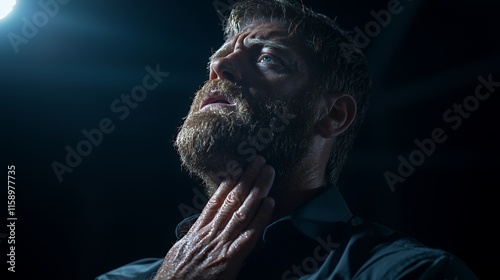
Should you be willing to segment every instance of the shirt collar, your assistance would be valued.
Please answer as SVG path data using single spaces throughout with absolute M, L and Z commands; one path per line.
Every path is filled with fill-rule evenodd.
M 316 239 L 319 236 L 328 232 L 336 225 L 345 223 L 350 220 L 353 216 L 337 187 L 329 186 L 319 194 L 289 215 L 275 221 L 266 227 L 263 236 L 264 243 L 270 240 L 275 236 L 279 237 L 287 226 L 285 225 L 291 225 L 298 231 L 312 239 Z M 177 238 L 182 238 L 192 225 L 199 215 L 199 214 L 186 218 L 177 225 L 176 232 Z
M 337 187 L 329 186 L 319 194 L 289 215 L 282 218 L 272 223 L 266 227 L 263 236 L 263 241 L 268 241 L 275 234 L 282 234 L 281 229 L 284 223 L 290 223 L 300 232 L 312 239 L 315 239 L 319 236 L 331 231 L 332 227 L 348 222 L 353 216 Z

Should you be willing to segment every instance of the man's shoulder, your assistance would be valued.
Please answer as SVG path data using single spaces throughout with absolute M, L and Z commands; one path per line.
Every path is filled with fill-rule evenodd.
M 350 239 L 347 243 L 340 259 L 338 268 L 348 267 L 352 274 L 352 279 L 454 279 L 457 277 L 460 279 L 478 279 L 470 269 L 457 257 L 453 254 L 445 250 L 428 246 L 410 236 L 396 231 L 377 223 L 366 223 L 354 231 Z

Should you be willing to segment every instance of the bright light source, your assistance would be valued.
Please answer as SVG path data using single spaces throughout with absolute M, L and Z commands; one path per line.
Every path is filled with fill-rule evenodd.
M 0 3 L 0 20 L 7 16 L 13 9 L 16 3 L 16 0 L 2 0 Z

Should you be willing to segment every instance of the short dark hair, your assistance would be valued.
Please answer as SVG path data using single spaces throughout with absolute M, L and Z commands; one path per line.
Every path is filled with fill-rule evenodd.
M 345 92 L 349 94 L 355 99 L 357 107 L 357 113 L 353 122 L 347 130 L 335 139 L 329 159 L 326 175 L 329 184 L 336 184 L 341 170 L 345 163 L 347 155 L 353 144 L 362 122 L 368 105 L 368 100 L 371 84 L 371 80 L 365 56 L 350 34 L 339 27 L 335 21 L 324 15 L 316 12 L 302 4 L 291 0 L 243 0 L 235 3 L 228 18 L 223 23 L 225 40 L 232 37 L 249 24 L 258 21 L 278 21 L 288 25 L 290 34 L 300 33 L 306 40 L 306 46 L 310 48 L 318 59 L 319 64 L 317 68 L 319 76 L 317 83 L 320 92 L 326 93 L 339 92 Z

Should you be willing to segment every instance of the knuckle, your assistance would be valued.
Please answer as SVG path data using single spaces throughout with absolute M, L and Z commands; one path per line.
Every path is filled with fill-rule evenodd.
M 223 200 L 218 196 L 213 195 L 207 202 L 206 207 L 211 208 L 217 208 L 222 204 Z
M 247 217 L 247 213 L 246 213 L 243 211 L 238 210 L 233 213 L 233 219 L 235 219 L 237 221 L 242 222 L 246 221 Z
M 238 207 L 242 202 L 241 198 L 234 192 L 230 192 L 227 197 L 226 200 L 226 205 L 229 207 Z
M 240 236 L 241 241 L 244 242 L 248 242 L 251 238 L 252 237 L 249 231 L 244 231 Z

